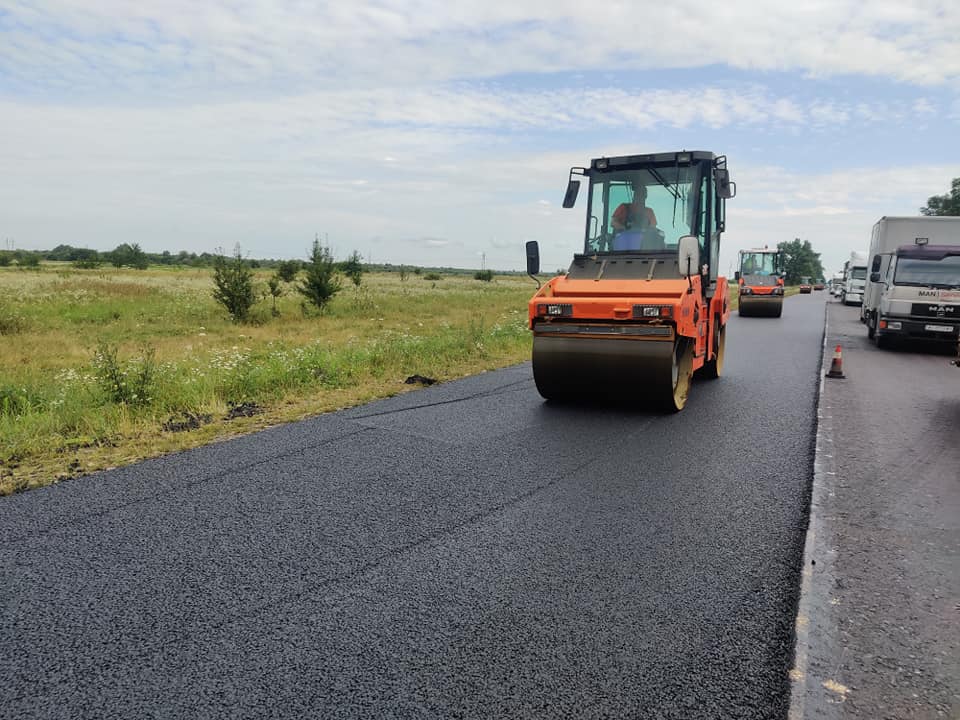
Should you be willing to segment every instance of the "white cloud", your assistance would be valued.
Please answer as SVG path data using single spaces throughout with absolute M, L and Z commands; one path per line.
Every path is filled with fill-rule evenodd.
M 250 0 L 237 4 L 168 1 L 160 4 L 71 0 L 24 1 L 8 9 L 10 30 L 0 48 L 0 69 L 20 83 L 54 83 L 77 94 L 123 88 L 132 92 L 230 96 L 232 88 L 257 89 L 268 95 L 278 86 L 298 89 L 401 86 L 495 77 L 511 73 L 581 72 L 592 69 L 690 68 L 717 65 L 754 70 L 801 71 L 816 77 L 847 74 L 869 75 L 922 84 L 937 84 L 960 79 L 960 10 L 949 0 L 914 0 L 910 2 L 835 0 L 773 5 L 756 0 L 719 3 L 691 0 L 657 4 L 615 3 L 598 8 L 578 0 L 531 0 L 521 3 L 492 3 L 485 0 L 465 0 L 455 3 L 401 0 L 309 4 L 271 0 Z
M 812 175 L 805 175 L 777 167 L 742 167 L 737 169 L 738 195 L 727 204 L 727 231 L 721 254 L 721 269 L 726 272 L 736 263 L 737 250 L 753 247 L 771 246 L 797 238 L 809 240 L 821 258 L 828 276 L 839 268 L 852 251 L 867 252 L 872 225 L 882 216 L 915 215 L 930 195 L 941 193 L 957 174 L 957 167 L 948 165 L 919 165 L 909 167 L 852 169 Z

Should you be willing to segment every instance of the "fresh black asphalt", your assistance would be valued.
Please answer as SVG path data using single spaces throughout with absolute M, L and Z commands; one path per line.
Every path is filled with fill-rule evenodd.
M 824 309 L 822 293 L 788 299 L 782 319 L 731 317 L 725 378 L 694 382 L 687 409 L 673 416 L 623 408 L 560 406 L 540 400 L 527 363 L 202 448 L 0 499 L 0 716 L 15 718 L 343 717 L 466 718 L 510 717 L 776 718 L 786 716 L 800 565 L 809 495 Z

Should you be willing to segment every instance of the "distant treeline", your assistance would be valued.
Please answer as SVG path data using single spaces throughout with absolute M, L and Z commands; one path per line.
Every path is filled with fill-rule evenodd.
M 68 245 L 60 245 L 51 250 L 0 250 L 0 267 L 13 266 L 36 268 L 43 261 L 68 262 L 81 269 L 92 269 L 105 265 L 143 269 L 153 265 L 177 266 L 198 268 L 213 267 L 220 254 L 204 252 L 200 254 L 186 251 L 153 253 L 144 252 L 138 244 L 123 243 L 110 251 L 99 251 L 87 248 L 79 248 Z M 453 275 L 475 275 L 475 269 L 443 267 L 420 267 L 411 265 L 375 264 L 364 263 L 362 268 L 369 272 L 411 272 L 415 274 L 431 272 Z M 297 260 L 247 258 L 246 262 L 249 267 L 277 269 L 283 266 L 300 269 L 301 261 Z M 510 271 L 497 271 L 497 274 L 524 274 Z
M 69 262 L 80 268 L 94 268 L 104 265 L 111 265 L 118 268 L 127 267 L 145 269 L 151 265 L 159 265 L 193 267 L 213 267 L 217 254 L 208 252 L 198 253 L 183 251 L 176 253 L 165 251 L 158 253 L 149 253 L 142 250 L 138 244 L 128 244 L 124 243 L 109 251 L 99 251 L 87 248 L 79 248 L 68 245 L 60 245 L 51 250 L 30 251 L 26 250 L 0 251 L 0 266 L 18 265 L 28 267 L 37 267 L 41 261 Z M 249 259 L 250 267 L 274 267 L 283 261 L 277 260 Z

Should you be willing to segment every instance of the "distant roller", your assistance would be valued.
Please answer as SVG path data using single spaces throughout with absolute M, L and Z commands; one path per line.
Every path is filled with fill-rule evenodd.
M 777 249 L 764 248 L 760 249 L 740 250 L 739 255 L 739 269 L 735 275 L 738 285 L 739 316 L 747 317 L 781 317 L 784 297 L 784 263 L 783 254 Z

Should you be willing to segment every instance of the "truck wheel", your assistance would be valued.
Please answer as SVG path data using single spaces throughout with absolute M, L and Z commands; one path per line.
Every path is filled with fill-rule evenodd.
M 725 350 L 725 325 L 719 325 L 719 320 L 717 320 L 718 325 L 715 353 L 714 358 L 706 362 L 702 369 L 702 374 L 705 378 L 714 379 L 718 378 L 722 375 Z
M 878 333 L 875 336 L 875 340 L 876 344 L 879 349 L 890 349 L 892 346 L 892 342 L 890 338 L 882 334 Z

